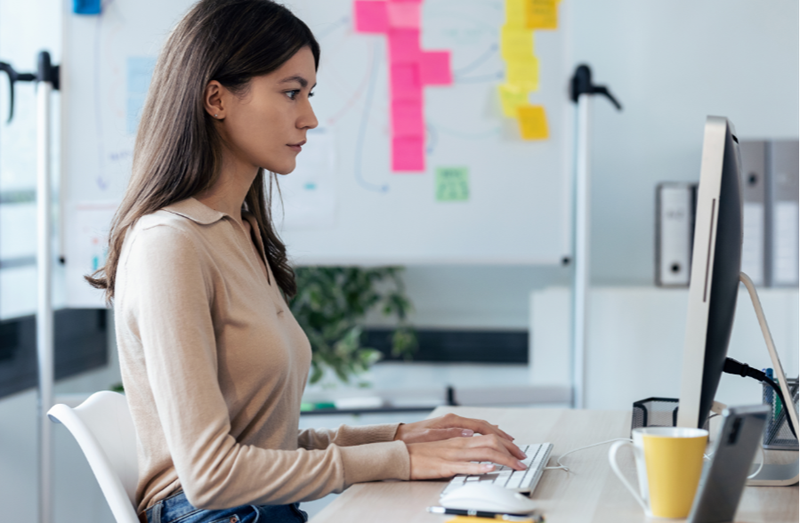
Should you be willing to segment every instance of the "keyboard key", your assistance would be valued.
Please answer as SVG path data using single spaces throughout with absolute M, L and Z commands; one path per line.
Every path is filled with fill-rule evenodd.
M 523 474 L 517 474 L 511 476 L 508 481 L 505 485 L 506 488 L 510 488 L 514 489 L 516 488 L 520 488 L 522 479 L 523 479 Z

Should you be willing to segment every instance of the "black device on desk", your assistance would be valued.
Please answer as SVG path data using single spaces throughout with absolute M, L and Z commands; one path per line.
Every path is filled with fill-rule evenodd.
M 690 515 L 687 523 L 719 523 L 733 521 L 757 449 L 761 441 L 769 417 L 770 407 L 764 404 L 741 407 L 732 407 L 725 410 L 723 424 L 712 449 L 713 454 L 711 461 L 704 469 Z

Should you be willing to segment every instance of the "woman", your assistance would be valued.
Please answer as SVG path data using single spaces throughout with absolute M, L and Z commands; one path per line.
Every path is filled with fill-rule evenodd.
M 264 173 L 291 173 L 308 131 L 318 125 L 310 104 L 319 60 L 319 47 L 307 26 L 283 7 L 268 0 L 202 0 L 182 19 L 170 35 L 158 60 L 136 139 L 132 177 L 111 229 L 107 265 L 88 280 L 114 301 L 122 376 L 137 433 L 140 476 L 137 495 L 139 515 L 149 523 L 235 521 L 305 521 L 296 503 L 339 492 L 354 483 L 374 480 L 443 478 L 459 473 L 481 473 L 493 468 L 472 461 L 491 461 L 521 470 L 524 455 L 504 432 L 484 421 L 451 416 L 415 423 L 298 431 L 299 409 L 311 359 L 309 342 L 291 314 L 286 299 L 297 290 L 284 247 L 273 228 Z

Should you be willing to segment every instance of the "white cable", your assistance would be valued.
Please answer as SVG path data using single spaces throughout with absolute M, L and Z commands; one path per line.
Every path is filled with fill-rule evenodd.
M 568 472 L 571 470 L 561 463 L 561 459 L 572 453 L 582 450 L 618 441 L 633 441 L 629 438 L 617 438 L 574 449 L 567 452 L 555 459 L 558 466 L 550 466 L 544 467 L 544 470 L 558 470 L 560 469 Z M 761 456 L 761 461 L 757 470 L 746 478 L 750 479 L 754 478 L 763 468 L 765 457 L 763 447 L 759 445 L 759 449 Z M 709 454 L 704 454 L 704 459 L 710 460 L 714 453 L 713 452 Z
M 582 450 L 610 443 L 617 441 L 633 441 L 629 438 L 617 438 L 601 442 L 578 448 L 569 451 L 563 454 L 556 458 L 556 462 L 559 466 L 552 466 L 544 467 L 544 470 L 556 470 L 561 469 L 568 472 L 571 470 L 561 463 L 561 459 L 572 453 Z
M 756 471 L 747 477 L 747 479 L 751 479 L 757 476 L 762 469 L 764 464 L 765 458 L 764 450 L 762 445 L 759 445 L 758 447 L 760 451 L 761 457 L 761 461 Z

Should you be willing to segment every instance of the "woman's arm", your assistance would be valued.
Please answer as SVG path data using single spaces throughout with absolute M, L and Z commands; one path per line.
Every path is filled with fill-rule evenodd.
M 342 425 L 337 430 L 323 429 L 306 429 L 299 432 L 298 442 L 300 447 L 308 449 L 323 449 L 332 444 L 347 446 L 394 440 L 401 440 L 407 443 L 431 442 L 460 437 L 471 437 L 476 433 L 484 435 L 494 434 L 500 438 L 513 456 L 524 459 L 522 452 L 512 442 L 514 438 L 497 427 L 483 420 L 462 417 L 451 413 L 442 416 L 408 424 L 401 423 L 370 425 L 354 427 Z
M 394 441 L 400 423 L 359 426 L 355 427 L 341 424 L 337 429 L 305 429 L 299 431 L 298 440 L 298 446 L 309 450 L 316 449 L 324 449 L 333 444 L 345 447 L 380 442 Z

